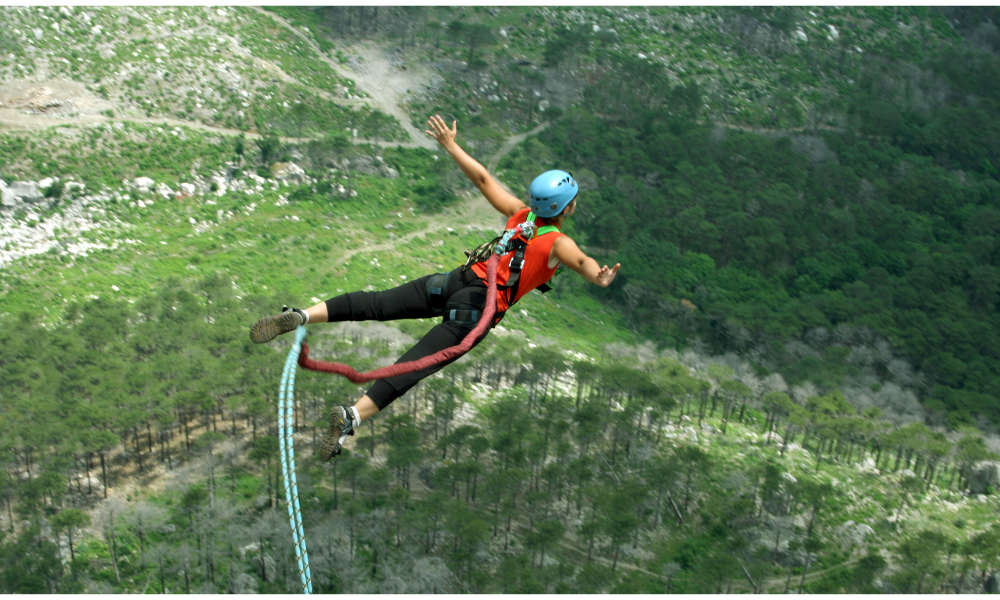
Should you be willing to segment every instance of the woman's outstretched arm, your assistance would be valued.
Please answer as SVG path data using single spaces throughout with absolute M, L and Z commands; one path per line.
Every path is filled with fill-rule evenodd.
M 559 261 L 582 276 L 590 282 L 606 288 L 614 279 L 620 267 L 620 262 L 610 268 L 606 265 L 602 267 L 592 258 L 583 253 L 572 239 L 566 236 L 561 236 L 553 245 L 553 253 Z
M 437 140 L 444 150 L 446 150 L 470 180 L 482 193 L 494 208 L 504 215 L 509 217 L 527 206 L 523 202 L 503 189 L 490 175 L 485 167 L 466 153 L 456 142 L 457 130 L 457 121 L 453 121 L 452 127 L 448 128 L 443 119 L 438 115 L 434 115 L 427 121 L 430 129 L 425 131 Z

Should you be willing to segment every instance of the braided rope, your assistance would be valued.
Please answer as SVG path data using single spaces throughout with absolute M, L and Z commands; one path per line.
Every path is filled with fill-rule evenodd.
M 292 423 L 293 398 L 296 363 L 306 335 L 306 328 L 299 326 L 296 331 L 296 337 L 285 363 L 279 390 L 278 416 L 280 457 L 287 505 L 298 567 L 304 594 L 312 594 L 311 574 L 300 509 L 295 468 Z
M 346 364 L 313 360 L 308 357 L 308 344 L 302 343 L 301 354 L 298 355 L 298 366 L 311 370 L 342 375 L 356 384 L 419 371 L 448 360 L 459 357 L 467 353 L 478 338 L 483 335 L 490 324 L 496 312 L 496 300 L 497 296 L 496 273 L 500 258 L 500 254 L 492 254 L 487 265 L 487 296 L 483 314 L 474 329 L 467 334 L 461 343 L 414 361 L 400 363 L 361 373 Z

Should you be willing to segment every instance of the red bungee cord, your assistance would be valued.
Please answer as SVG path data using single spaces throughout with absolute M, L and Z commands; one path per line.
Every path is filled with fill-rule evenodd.
M 487 264 L 487 296 L 483 314 L 474 329 L 468 333 L 458 345 L 445 349 L 415 361 L 400 363 L 361 373 L 346 364 L 313 360 L 308 358 L 309 348 L 304 340 L 297 363 L 303 368 L 316 371 L 338 374 L 355 383 L 362 383 L 399 375 L 416 372 L 463 355 L 469 351 L 475 342 L 486 330 L 495 315 L 497 294 L 496 273 L 500 255 L 492 254 Z

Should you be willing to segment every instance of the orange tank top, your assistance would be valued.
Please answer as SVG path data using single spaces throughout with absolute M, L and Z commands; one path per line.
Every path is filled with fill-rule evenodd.
M 510 275 L 510 264 L 515 252 L 510 252 L 501 257 L 497 271 L 498 294 L 497 299 L 497 313 L 505 311 L 527 293 L 550 280 L 557 269 L 548 267 L 548 260 L 554 242 L 565 234 L 558 232 L 536 236 L 528 242 L 524 255 L 524 264 L 521 270 L 516 296 L 510 297 L 510 288 L 504 288 Z M 506 224 L 506 229 L 511 229 L 522 223 L 527 219 L 530 209 L 524 208 L 513 215 Z M 486 262 L 480 262 L 471 266 L 472 271 L 486 283 Z

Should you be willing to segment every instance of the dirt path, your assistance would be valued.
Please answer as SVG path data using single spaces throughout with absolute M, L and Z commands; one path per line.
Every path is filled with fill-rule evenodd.
M 404 108 L 405 99 L 410 91 L 416 91 L 441 78 L 423 65 L 415 64 L 395 66 L 385 51 L 372 42 L 363 42 L 348 47 L 349 52 L 357 55 L 360 59 L 348 70 L 337 61 L 329 58 L 311 38 L 278 15 L 258 7 L 250 7 L 260 13 L 266 15 L 302 39 L 316 55 L 341 76 L 353 80 L 356 86 L 368 95 L 379 110 L 396 118 L 417 146 L 429 149 L 436 149 L 437 145 L 425 132 L 414 127 L 410 121 L 410 116 Z
M 195 121 L 190 121 L 166 117 L 134 117 L 112 118 L 97 114 L 89 114 L 74 116 L 62 116 L 35 114 L 29 114 L 16 109 L 0 109 L 0 126 L 6 131 L 31 131 L 53 127 L 67 127 L 71 126 L 94 127 L 108 123 L 123 122 L 131 122 L 167 126 L 184 127 L 223 135 L 236 136 L 243 135 L 249 139 L 259 139 L 263 136 L 256 132 L 215 126 Z M 425 146 L 412 142 L 402 142 L 353 138 L 354 144 L 366 144 L 384 147 L 398 147 L 417 148 Z M 283 143 L 302 143 L 316 140 L 317 138 L 280 137 Z
M 549 127 L 550 122 L 546 121 L 529 131 L 509 137 L 493 156 L 488 160 L 487 169 L 491 174 L 496 173 L 499 162 L 515 147 L 526 139 L 527 137 L 537 135 Z
M 755 127 L 744 125 L 725 123 L 727 122 L 717 122 L 714 124 L 729 129 L 740 130 L 761 135 L 785 135 L 795 133 L 811 132 L 817 130 L 831 131 L 839 133 L 843 133 L 846 129 L 825 125 L 819 125 L 812 127 L 794 127 L 779 129 L 773 128 Z
M 806 583 L 811 583 L 819 579 L 826 574 L 835 570 L 850 567 L 857 563 L 861 558 L 861 556 L 855 556 L 842 563 L 816 571 L 810 570 L 807 574 L 805 579 Z M 762 590 L 766 593 L 770 590 L 781 588 L 779 589 L 783 590 L 787 579 L 787 575 L 782 577 L 777 577 L 767 580 Z M 801 582 L 801 575 L 793 575 L 791 581 L 790 590 L 797 590 Z

